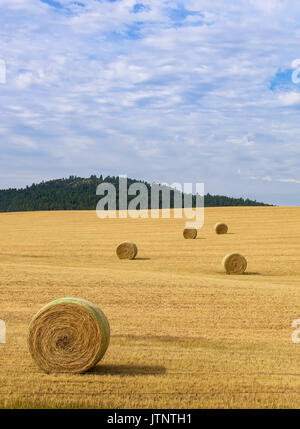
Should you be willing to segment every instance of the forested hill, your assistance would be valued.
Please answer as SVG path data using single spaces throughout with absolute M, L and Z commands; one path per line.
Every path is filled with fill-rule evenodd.
M 102 177 L 92 176 L 89 178 L 83 178 L 71 176 L 67 179 L 58 179 L 31 185 L 21 189 L 12 189 L 0 190 L 0 212 L 25 211 L 64 210 L 95 210 L 98 201 L 101 197 L 96 195 L 96 191 L 97 185 L 103 182 L 108 182 L 115 185 L 117 193 L 117 208 L 118 206 L 118 185 L 119 181 L 118 177 Z M 233 198 L 224 196 L 205 194 L 205 206 L 209 207 L 218 206 L 263 206 L 268 204 L 241 198 Z M 145 183 L 149 190 L 149 203 L 150 201 L 150 184 L 139 180 L 133 180 L 128 178 L 128 187 L 133 183 L 138 182 Z M 171 209 L 173 205 L 173 199 L 171 193 Z M 129 202 L 135 196 L 128 196 Z

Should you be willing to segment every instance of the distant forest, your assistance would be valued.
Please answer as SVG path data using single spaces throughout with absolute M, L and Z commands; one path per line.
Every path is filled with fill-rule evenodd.
M 99 184 L 104 182 L 114 184 L 116 188 L 117 200 L 117 209 L 118 207 L 118 190 L 119 178 L 114 176 L 105 177 L 93 175 L 88 178 L 81 178 L 76 176 L 43 182 L 20 189 L 12 189 L 0 190 L 0 212 L 29 211 L 70 210 L 94 210 L 101 196 L 96 195 L 96 189 Z M 247 199 L 230 197 L 218 195 L 210 195 L 209 193 L 204 196 L 204 203 L 206 207 L 229 206 L 267 206 L 268 204 Z M 151 199 L 150 184 L 140 180 L 128 179 L 128 187 L 133 183 L 139 182 L 145 184 L 149 191 L 149 209 Z M 171 191 L 171 208 L 174 208 L 174 196 Z M 135 197 L 136 196 L 128 196 L 128 202 Z M 197 197 L 193 196 L 193 203 L 194 205 Z

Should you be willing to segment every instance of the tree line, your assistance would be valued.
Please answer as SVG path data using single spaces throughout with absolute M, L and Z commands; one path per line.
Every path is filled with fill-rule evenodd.
M 119 178 L 115 176 L 108 176 L 106 177 L 93 175 L 88 178 L 83 178 L 75 176 L 33 184 L 24 188 L 19 189 L 13 188 L 0 190 L 0 212 L 29 211 L 70 210 L 94 210 L 100 198 L 96 193 L 96 189 L 99 184 L 105 182 L 115 185 L 117 200 L 117 207 L 118 209 Z M 219 195 L 210 195 L 209 193 L 204 196 L 204 204 L 206 207 L 227 206 L 266 206 L 266 204 L 248 199 L 230 197 Z M 144 183 L 149 190 L 149 209 L 151 199 L 150 184 L 140 180 L 134 180 L 127 178 L 127 187 L 136 182 Z M 170 205 L 174 209 L 174 196 L 171 191 Z M 128 196 L 128 202 L 135 197 L 136 196 Z M 197 197 L 193 196 L 194 205 Z

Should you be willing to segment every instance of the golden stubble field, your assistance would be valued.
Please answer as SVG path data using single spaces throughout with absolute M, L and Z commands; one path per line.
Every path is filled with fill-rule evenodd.
M 94 211 L 17 213 L 0 214 L 0 316 L 7 324 L 7 343 L 0 345 L 0 407 L 176 408 L 254 408 L 300 407 L 300 373 L 299 368 L 300 346 L 291 341 L 293 319 L 300 319 L 300 208 L 260 207 L 222 208 L 205 208 L 205 223 L 196 240 L 183 240 L 184 219 L 98 219 Z M 27 327 L 33 315 L 48 302 L 66 296 L 84 298 L 96 303 L 108 317 L 111 328 L 111 342 L 105 357 L 92 372 L 80 375 L 44 374 L 33 362 L 27 350 Z M 234 251 L 241 253 L 248 259 L 247 274 L 235 276 L 224 275 L 221 262 L 224 255 Z M 115 247 L 126 238 L 136 243 L 139 250 L 137 260 L 120 262 L 115 255 Z M 217 237 L 212 227 L 218 220 L 229 224 L 229 234 Z

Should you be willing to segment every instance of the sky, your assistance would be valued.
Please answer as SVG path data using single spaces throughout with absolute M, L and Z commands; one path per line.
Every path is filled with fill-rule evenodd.
M 186 1 L 152 0 L 0 0 L 0 188 L 21 187 L 46 180 L 74 175 L 86 177 L 94 174 L 103 176 L 125 174 L 131 178 L 170 183 L 204 183 L 206 193 L 250 198 L 278 205 L 300 206 L 300 2 L 296 0 L 190 0 Z

